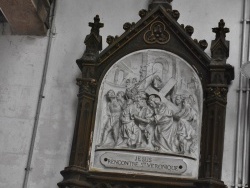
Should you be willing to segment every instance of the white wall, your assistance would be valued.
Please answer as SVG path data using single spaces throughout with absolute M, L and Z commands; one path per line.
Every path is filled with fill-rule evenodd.
M 75 84 L 75 79 L 81 74 L 75 62 L 76 59 L 80 58 L 85 48 L 83 41 L 85 37 L 89 32 L 88 22 L 93 21 L 93 17 L 98 13 L 105 26 L 101 31 L 103 38 L 104 47 L 106 47 L 106 36 L 111 35 L 121 35 L 123 31 L 122 27 L 125 22 L 135 22 L 139 20 L 138 11 L 147 8 L 148 0 L 57 0 L 55 24 L 56 34 L 53 39 L 43 102 L 40 117 L 34 153 L 28 186 L 30 188 L 57 188 L 57 183 L 63 179 L 59 172 L 68 164 L 76 113 L 78 88 Z M 23 181 L 34 120 L 45 56 L 48 38 L 20 36 L 0 35 L 0 60 L 1 64 L 0 75 L 0 187 L 13 188 L 21 188 Z M 236 77 L 230 89 L 226 124 L 225 149 L 223 168 L 223 179 L 228 186 L 233 184 L 233 167 L 235 147 L 235 138 L 237 95 L 238 80 L 239 72 L 240 50 L 242 2 L 231 0 L 175 0 L 172 8 L 180 11 L 179 23 L 193 26 L 195 30 L 193 38 L 206 39 L 209 44 L 214 37 L 211 28 L 216 26 L 220 19 L 224 18 L 226 25 L 232 31 L 226 36 L 231 43 L 229 63 L 235 66 Z M 210 53 L 209 48 L 205 51 Z

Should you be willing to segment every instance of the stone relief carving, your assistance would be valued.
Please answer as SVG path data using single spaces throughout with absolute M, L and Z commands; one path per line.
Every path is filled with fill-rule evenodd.
M 182 59 L 172 54 L 158 50 L 149 50 L 147 51 L 142 51 L 126 57 L 116 63 L 108 72 L 104 78 L 99 94 L 99 101 L 98 105 L 96 126 L 98 130 L 95 136 L 96 142 L 95 150 L 104 149 L 125 150 L 148 151 L 158 153 L 169 153 L 198 158 L 198 152 L 201 126 L 202 98 L 202 88 L 198 77 L 194 70 Z

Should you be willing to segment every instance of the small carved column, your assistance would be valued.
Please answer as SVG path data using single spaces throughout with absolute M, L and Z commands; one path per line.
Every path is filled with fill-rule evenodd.
M 210 84 L 208 84 L 206 91 L 205 111 L 204 118 L 206 118 L 206 123 L 203 127 L 203 133 L 202 144 L 204 143 L 207 145 L 202 146 L 201 157 L 200 178 L 203 180 L 200 182 L 198 187 L 225 187 L 224 183 L 221 180 L 222 163 L 224 142 L 225 119 L 226 113 L 227 97 L 228 87 L 230 83 L 234 78 L 234 70 L 232 66 L 228 64 L 226 64 L 226 60 L 229 56 L 229 41 L 225 40 L 226 35 L 229 31 L 229 29 L 224 27 L 225 25 L 224 21 L 220 20 L 218 28 L 213 28 L 213 30 L 216 34 L 216 39 L 212 41 L 211 50 L 212 55 L 212 59 L 209 67 L 210 69 Z
M 76 184 L 80 184 L 84 187 L 91 187 L 91 185 L 83 180 L 79 181 L 79 178 L 87 171 L 88 167 L 88 161 L 91 136 L 90 132 L 92 124 L 92 116 L 94 108 L 96 92 L 97 84 L 95 69 L 97 62 L 97 58 L 101 49 L 102 51 L 102 38 L 99 34 L 99 30 L 105 25 L 102 23 L 100 23 L 100 19 L 98 15 L 94 18 L 94 23 L 89 23 L 89 26 L 92 28 L 90 34 L 86 38 L 84 42 L 86 45 L 86 49 L 82 57 L 76 61 L 78 65 L 82 72 L 82 78 L 77 78 L 77 84 L 79 87 L 78 102 L 78 106 L 73 140 L 72 144 L 72 148 L 70 158 L 69 167 L 65 168 L 66 169 L 60 173 L 64 176 L 64 181 L 57 184 L 62 188 Z

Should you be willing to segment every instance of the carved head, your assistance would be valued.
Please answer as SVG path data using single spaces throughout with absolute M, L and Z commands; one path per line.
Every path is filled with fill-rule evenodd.
M 130 80 L 131 79 L 127 79 L 126 82 L 126 87 L 129 88 L 133 85 L 132 84 Z
M 146 100 L 148 98 L 148 94 L 144 91 L 139 91 L 140 98 Z
M 155 104 L 160 104 L 161 103 L 161 99 L 160 96 L 156 95 L 155 99 L 154 100 Z
M 116 98 L 116 95 L 114 91 L 113 90 L 109 90 L 107 93 L 107 99 L 109 99 L 109 100 L 113 98 Z
M 137 83 L 137 78 L 133 78 L 132 81 L 133 84 Z
M 118 91 L 116 97 L 117 95 L 117 99 L 124 99 L 124 97 L 125 93 L 122 91 Z
M 155 104 L 157 104 L 161 103 L 161 99 L 160 96 L 156 95 L 157 94 L 153 94 L 149 96 L 149 98 L 148 102 L 150 106 L 155 106 Z
M 183 99 L 184 98 L 180 95 L 177 95 L 175 99 L 175 104 L 178 105 L 182 103 Z

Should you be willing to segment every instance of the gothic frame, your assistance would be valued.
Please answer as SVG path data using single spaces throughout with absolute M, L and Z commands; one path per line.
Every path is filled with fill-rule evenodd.
M 211 50 L 212 57 L 207 56 L 204 51 L 208 45 L 205 40 L 198 41 L 191 38 L 194 30 L 192 26 L 188 26 L 180 25 L 177 21 L 180 15 L 177 10 L 172 10 L 171 4 L 172 0 L 154 0 L 149 5 L 149 10 L 140 10 L 139 14 L 141 18 L 137 23 L 125 23 L 123 27 L 125 31 L 121 36 L 112 37 L 108 35 L 107 42 L 109 46 L 99 54 L 99 52 L 102 48 L 102 38 L 99 34 L 99 29 L 104 26 L 100 21 L 99 16 L 95 16 L 94 23 L 88 23 L 91 28 L 91 33 L 85 38 L 86 49 L 82 57 L 76 61 L 82 73 L 82 78 L 77 79 L 77 85 L 79 86 L 78 105 L 75 127 L 69 166 L 64 169 L 61 173 L 64 178 L 62 182 L 58 183 L 59 188 L 88 188 L 92 187 L 99 188 L 103 187 L 112 188 L 124 187 L 129 188 L 141 187 L 145 188 L 154 187 L 180 187 L 219 188 L 226 187 L 221 178 L 224 139 L 225 119 L 227 100 L 227 94 L 230 83 L 234 78 L 234 68 L 225 62 L 229 55 L 229 43 L 225 38 L 229 30 L 225 25 L 224 21 L 220 20 L 218 28 L 212 28 L 217 37 L 212 41 Z M 187 61 L 196 71 L 202 83 L 204 100 L 203 107 L 199 178 L 196 180 L 159 177 L 150 178 L 149 176 L 141 175 L 126 175 L 126 177 L 120 174 L 113 173 L 93 172 L 88 171 L 89 167 L 90 149 L 93 137 L 93 132 L 100 84 L 105 74 L 113 64 L 126 55 L 144 49 L 158 49 L 167 51 L 175 54 Z M 153 41 L 147 40 L 146 36 L 156 22 L 160 23 L 166 32 L 167 40 L 162 40 L 156 32 Z

